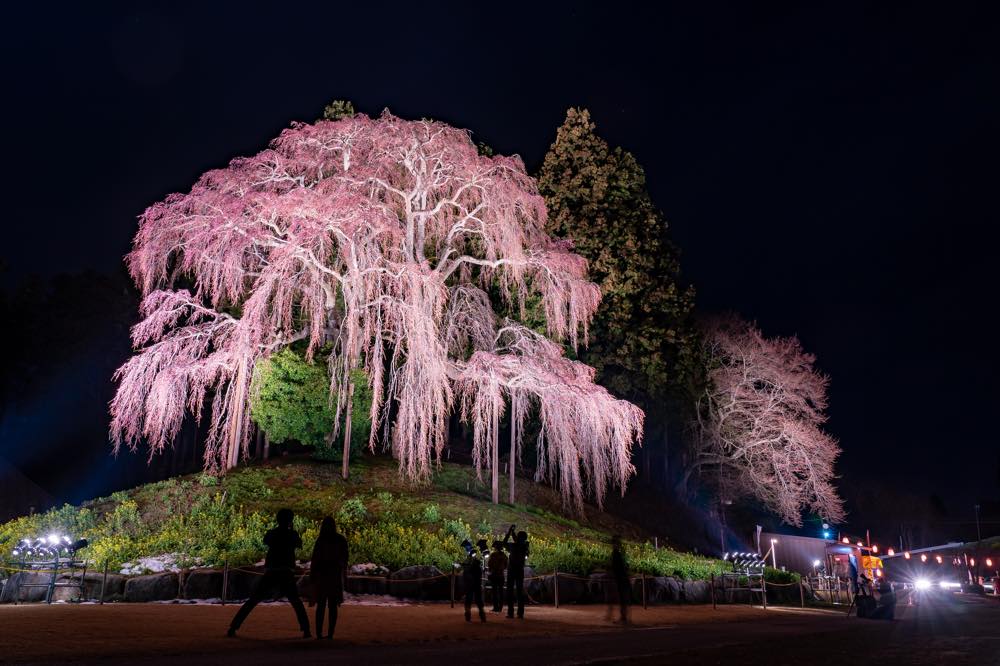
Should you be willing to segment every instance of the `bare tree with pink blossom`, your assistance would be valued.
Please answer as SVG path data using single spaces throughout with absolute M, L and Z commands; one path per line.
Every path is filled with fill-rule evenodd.
M 835 439 L 822 429 L 826 419 L 828 378 L 814 368 L 815 356 L 805 353 L 796 337 L 766 339 L 756 326 L 731 315 L 708 323 L 704 332 L 704 350 L 708 365 L 709 386 L 699 400 L 696 447 L 682 482 L 683 488 L 695 472 L 720 485 L 718 491 L 732 498 L 751 495 L 786 522 L 800 527 L 803 511 L 811 511 L 831 521 L 840 522 L 844 517 L 843 503 L 835 487 L 835 462 L 841 450 Z
M 559 342 L 587 344 L 587 327 L 600 299 L 599 289 L 586 279 L 586 261 L 545 234 L 546 207 L 518 157 L 481 156 L 467 133 L 439 122 L 402 120 L 386 113 L 375 119 L 363 115 L 290 127 L 260 153 L 204 174 L 187 194 L 174 194 L 145 211 L 127 264 L 143 295 L 142 320 L 132 331 L 137 354 L 116 373 L 120 386 L 110 408 L 115 446 L 148 444 L 151 457 L 170 444 L 188 411 L 200 419 L 203 403 L 212 403 L 205 467 L 213 472 L 233 468 L 247 452 L 252 379 L 258 360 L 295 341 L 306 340 L 310 357 L 321 345 L 332 344 L 329 365 L 332 399 L 339 413 L 347 408 L 351 370 L 363 367 L 373 393 L 371 448 L 386 442 L 407 479 L 426 479 L 446 443 L 447 421 L 460 398 L 462 415 L 473 425 L 476 463 L 496 469 L 498 420 L 509 402 L 518 428 L 533 404 L 542 418 L 538 477 L 553 480 L 567 502 L 580 506 L 585 493 L 600 501 L 610 483 L 623 488 L 632 471 L 629 451 L 641 435 L 643 412 L 594 385 L 592 369 L 564 358 Z M 500 322 L 491 305 L 490 293 L 518 309 L 532 293 L 540 297 L 548 338 L 509 321 Z M 518 454 L 520 435 L 514 434 L 512 455 Z

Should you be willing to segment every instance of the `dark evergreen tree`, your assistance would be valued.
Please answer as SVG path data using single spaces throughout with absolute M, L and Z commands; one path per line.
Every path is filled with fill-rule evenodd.
M 590 346 L 580 352 L 581 360 L 597 369 L 599 382 L 620 396 L 641 405 L 647 413 L 647 437 L 641 469 L 648 474 L 650 450 L 665 457 L 667 425 L 672 421 L 681 424 L 704 380 L 704 366 L 699 359 L 699 344 L 691 316 L 696 292 L 681 280 L 678 251 L 668 237 L 666 221 L 649 196 L 643 169 L 629 152 L 609 145 L 597 134 L 587 109 L 570 109 L 544 161 L 539 177 L 540 190 L 547 202 L 549 231 L 555 236 L 572 239 L 576 252 L 589 260 L 589 275 L 602 289 L 602 302 L 590 331 Z

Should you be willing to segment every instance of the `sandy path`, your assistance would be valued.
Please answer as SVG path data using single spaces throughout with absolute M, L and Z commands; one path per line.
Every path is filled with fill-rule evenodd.
M 237 606 L 226 605 L 108 604 L 103 606 L 59 604 L 55 605 L 0 605 L 0 661 L 59 661 L 73 658 L 162 656 L 255 650 L 267 645 L 308 642 L 300 638 L 292 609 L 286 604 L 263 605 L 254 610 L 235 640 L 223 636 Z M 556 608 L 545 606 L 528 608 L 527 619 L 519 622 L 489 612 L 486 624 L 464 622 L 462 607 L 450 608 L 448 604 L 416 604 L 402 607 L 342 606 L 335 644 L 392 644 L 418 642 L 483 640 L 621 631 L 607 620 L 605 607 L 585 606 Z M 669 626 L 710 622 L 750 622 L 764 618 L 764 611 L 745 607 L 721 607 L 715 611 L 709 606 L 667 606 L 647 609 L 635 608 L 632 622 L 639 627 Z M 312 621 L 314 609 L 308 609 Z

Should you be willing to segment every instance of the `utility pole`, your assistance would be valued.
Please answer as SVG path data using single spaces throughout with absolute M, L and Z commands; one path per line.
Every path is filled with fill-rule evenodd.
M 974 507 L 976 520 L 977 534 L 977 550 L 979 543 L 982 540 L 980 526 L 980 504 L 975 504 Z

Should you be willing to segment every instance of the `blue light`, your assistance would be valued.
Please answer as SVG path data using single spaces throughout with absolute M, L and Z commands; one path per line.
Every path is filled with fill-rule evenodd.
M 827 539 L 830 538 L 830 532 L 828 531 L 824 531 L 823 533 L 823 537 Z

